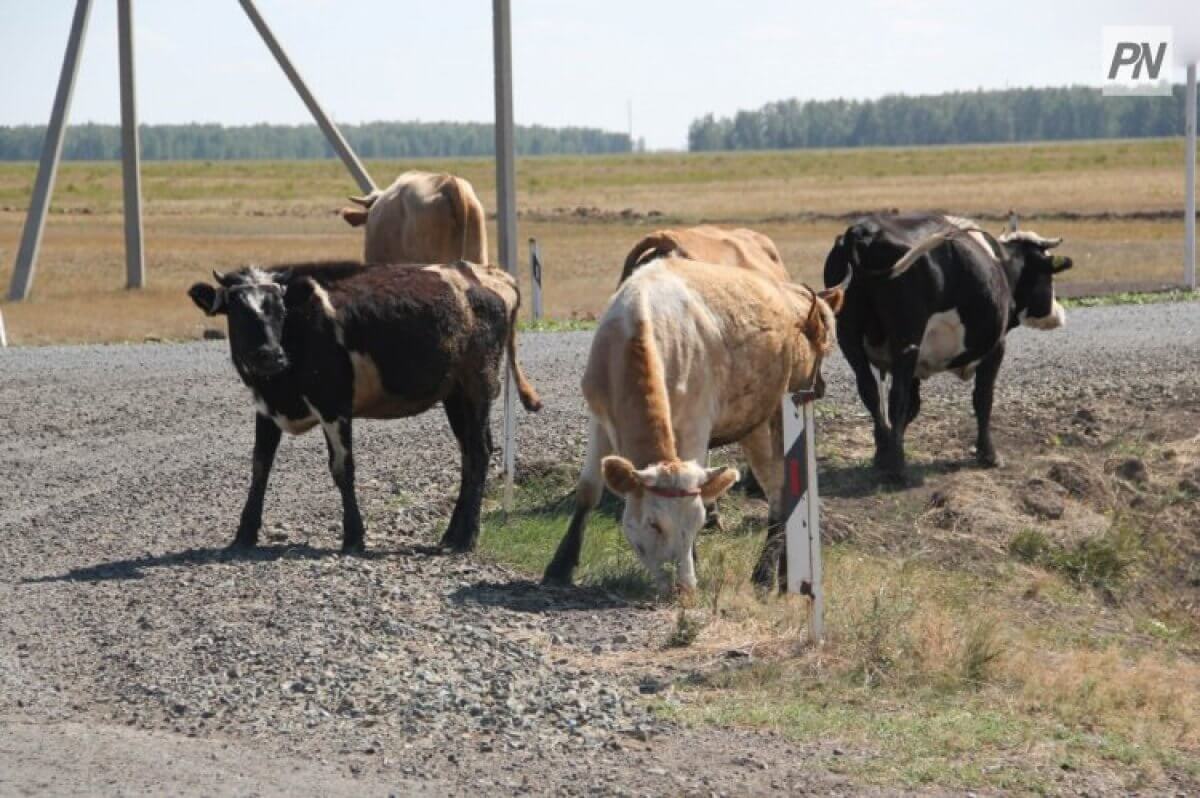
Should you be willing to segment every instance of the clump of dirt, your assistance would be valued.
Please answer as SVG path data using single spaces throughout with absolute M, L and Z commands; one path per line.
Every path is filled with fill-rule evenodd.
M 1065 489 L 1072 498 L 1098 508 L 1106 506 L 1111 500 L 1111 493 L 1102 474 L 1077 459 L 1057 459 L 1052 461 L 1047 472 L 1048 479 Z

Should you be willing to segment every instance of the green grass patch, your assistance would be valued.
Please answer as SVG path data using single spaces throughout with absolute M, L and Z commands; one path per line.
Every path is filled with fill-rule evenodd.
M 595 329 L 597 325 L 597 320 L 581 319 L 562 319 L 545 318 L 535 321 L 519 321 L 518 330 L 525 333 L 590 331 Z
M 1020 560 L 1061 573 L 1080 586 L 1089 586 L 1115 592 L 1142 554 L 1142 537 L 1133 525 L 1117 519 L 1104 534 L 1082 540 L 1070 546 L 1065 546 L 1050 539 L 1040 531 L 1029 529 L 1018 533 L 1009 544 L 1010 552 Z
M 1068 298 L 1061 298 L 1059 302 L 1068 308 L 1082 308 L 1132 304 L 1133 305 L 1144 305 L 1174 302 L 1196 301 L 1200 299 L 1200 291 L 1191 291 L 1184 289 L 1174 289 L 1165 291 L 1139 292 L 1120 292 L 1095 296 Z

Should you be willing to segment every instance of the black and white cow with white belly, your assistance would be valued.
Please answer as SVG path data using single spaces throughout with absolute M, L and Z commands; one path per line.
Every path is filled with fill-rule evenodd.
M 1072 267 L 1072 260 L 1049 252 L 1062 242 L 1022 230 L 993 238 L 968 219 L 934 214 L 879 214 L 861 218 L 838 237 L 825 262 L 824 280 L 827 287 L 841 283 L 850 271 L 853 275 L 837 325 L 839 347 L 855 374 L 858 391 L 874 422 L 875 464 L 896 479 L 905 473 L 904 432 L 920 411 L 920 381 L 946 370 L 965 380 L 974 377 L 973 403 L 978 425 L 976 456 L 982 466 L 996 466 L 1000 462 L 989 432 L 995 382 L 1005 351 L 1005 334 L 1019 324 L 1046 331 L 1065 325 L 1065 311 L 1055 298 L 1054 275 Z M 892 382 L 886 405 L 881 404 L 880 387 L 889 374 Z
M 355 493 L 352 418 L 394 419 L 419 414 L 441 401 L 460 447 L 462 475 L 458 498 L 441 544 L 459 552 L 473 548 L 478 536 L 481 504 L 491 446 L 488 411 L 500 388 L 500 364 L 507 351 L 522 403 L 530 411 L 542 405 L 515 362 L 515 327 L 519 296 L 514 279 L 502 270 L 460 262 L 451 265 L 401 266 L 319 263 L 265 270 L 249 268 L 223 275 L 214 273 L 216 284 L 196 283 L 188 294 L 207 315 L 227 315 L 232 360 L 241 379 L 251 391 L 257 411 L 251 485 L 231 549 L 256 546 L 267 484 L 282 431 L 298 435 L 320 425 L 327 441 L 330 470 L 343 502 L 343 552 L 363 551 L 365 532 Z

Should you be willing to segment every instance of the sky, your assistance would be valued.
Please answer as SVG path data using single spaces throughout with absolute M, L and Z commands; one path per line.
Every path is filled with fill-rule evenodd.
M 872 98 L 894 93 L 918 94 L 970 89 L 1100 83 L 1102 25 L 1173 25 L 1178 60 L 1200 56 L 1200 0 L 1007 0 L 989 5 L 961 0 L 723 0 L 512 0 L 514 111 L 517 124 L 584 125 L 625 132 L 632 102 L 633 133 L 653 149 L 685 148 L 688 122 L 708 112 L 725 115 L 781 99 Z M 377 120 L 490 121 L 493 115 L 491 0 L 257 0 L 259 9 L 328 113 L 342 124 Z M 229 124 L 311 122 L 311 118 L 234 0 L 134 0 L 139 115 L 143 123 L 219 122 Z M 74 0 L 0 0 L 0 125 L 44 123 L 50 112 Z M 115 0 L 94 0 L 70 120 L 112 123 L 119 120 Z M 1175 64 L 1171 79 L 1183 81 L 1183 68 Z

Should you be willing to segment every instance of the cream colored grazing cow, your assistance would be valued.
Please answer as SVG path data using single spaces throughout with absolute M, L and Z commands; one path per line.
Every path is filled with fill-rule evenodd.
M 739 475 L 734 468 L 700 466 L 709 448 L 739 442 L 752 470 L 771 498 L 771 529 L 759 569 L 771 581 L 783 533 L 778 517 L 783 474 L 780 398 L 787 391 L 807 390 L 817 382 L 821 360 L 833 347 L 836 314 L 844 295 L 844 285 L 816 294 L 804 286 L 782 283 L 751 271 L 668 256 L 641 265 L 611 299 L 595 334 L 581 386 L 590 411 L 589 445 L 576 493 L 575 511 L 567 533 L 545 573 L 546 582 L 569 583 L 579 560 L 586 518 L 599 501 L 604 485 L 626 500 L 621 528 L 661 590 L 674 584 L 685 589 L 695 588 L 694 540 L 705 519 L 705 508 L 731 487 Z
M 402 174 L 386 189 L 376 190 L 365 196 L 348 198 L 362 208 L 345 208 L 340 212 L 343 219 L 352 226 L 365 226 L 364 261 L 368 263 L 451 263 L 460 259 L 479 264 L 487 263 L 487 238 L 484 211 L 470 183 L 454 175 L 409 171 Z
M 733 266 L 759 272 L 775 279 L 786 281 L 790 279 L 777 248 L 772 240 L 764 234 L 746 228 L 726 229 L 710 225 L 702 225 L 689 228 L 658 230 L 639 241 L 627 255 L 620 281 L 624 282 L 641 265 L 669 254 L 702 262 Z

